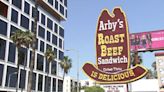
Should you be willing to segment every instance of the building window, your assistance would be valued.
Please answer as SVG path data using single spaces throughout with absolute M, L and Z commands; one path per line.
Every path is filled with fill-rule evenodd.
M 21 16 L 21 26 L 27 29 L 29 29 L 29 19 L 26 17 L 22 15 Z
M 0 66 L 0 87 L 2 84 L 3 72 L 3 67 L 4 67 L 1 63 Z
M 67 10 L 65 10 L 65 16 L 67 19 Z
M 35 15 L 35 9 L 36 8 L 32 7 L 32 15 L 33 19 Z
M 7 33 L 7 23 L 1 20 L 0 21 L 0 34 L 5 35 L 6 37 Z
M 52 88 L 53 92 L 56 92 L 56 80 L 57 79 L 53 78 L 53 90 Z
M 52 36 L 52 43 L 56 45 L 57 45 L 57 36 L 53 35 Z
M 24 8 L 24 12 L 28 14 L 29 14 L 30 8 L 30 4 L 25 1 Z
M 47 27 L 52 30 L 53 25 L 53 21 L 48 18 L 47 19 Z
M 8 65 L 7 70 L 6 81 L 5 86 L 14 87 L 16 87 L 17 79 L 17 69 L 9 66 Z
M 0 15 L 1 15 L 7 18 L 8 10 L 8 6 L 6 5 L 0 1 Z
M 16 33 L 17 29 L 18 31 L 19 29 L 12 25 L 10 27 L 10 36 L 12 36 L 15 31 Z
M 45 15 L 43 14 L 41 14 L 41 22 L 44 26 L 45 24 Z
M 22 47 L 18 49 L 18 61 L 20 65 L 22 65 L 26 66 L 27 60 L 27 49 Z
M 42 91 L 42 88 L 43 76 L 39 74 L 38 83 L 38 91 Z
M 35 48 L 38 49 L 38 39 L 36 39 L 36 41 Z
M 34 32 L 34 23 L 35 22 L 31 21 L 31 32 Z
M 16 22 L 14 23 L 18 23 L 18 12 L 16 10 L 12 9 L 11 16 L 11 21 Z
M 34 19 L 35 15 L 35 9 L 36 8 L 32 7 L 32 16 Z M 39 21 L 39 11 L 37 9 L 37 14 L 36 12 L 37 17 L 37 21 Z
M 60 2 L 63 2 L 63 0 L 60 0 Z
M 52 61 L 51 64 L 51 74 L 52 74 L 56 75 L 57 67 L 57 62 L 56 61 Z
M 54 31 L 56 33 L 58 33 L 58 26 L 55 22 Z
M 62 60 L 63 60 L 64 56 L 64 53 L 63 52 L 59 50 L 59 59 Z
M 36 84 L 36 73 L 33 73 L 32 80 L 32 90 L 35 90 Z
M 25 83 L 26 75 L 26 71 L 25 70 L 21 70 L 20 73 L 20 79 L 19 88 L 20 88 L 24 89 L 25 87 Z
M 0 59 L 5 60 L 5 53 L 6 45 L 6 41 L 0 38 Z
M 57 50 L 58 49 L 54 48 L 54 52 L 57 59 Z
M 9 50 L 8 54 L 9 52 L 8 57 L 8 61 L 11 62 L 15 63 L 15 56 L 16 48 L 15 44 L 11 43 L 9 43 Z
M 52 48 L 52 46 L 48 44 L 46 45 L 46 49 L 50 48 L 51 50 Z
M 64 15 L 64 8 L 60 3 L 60 13 Z
M 12 4 L 16 6 L 17 8 L 21 9 L 21 4 L 22 6 L 21 2 L 22 4 L 22 0 L 12 0 Z
M 62 41 L 63 40 L 59 38 L 59 47 L 62 48 L 62 43 L 63 45 Z
M 58 2 L 59 1 L 55 0 L 55 7 L 57 11 L 58 9 Z
M 45 37 L 45 29 L 43 27 L 39 26 L 38 32 L 38 36 L 39 36 L 44 39 Z
M 64 38 L 64 29 L 60 27 L 59 31 L 59 35 Z
M 50 41 L 51 35 L 49 31 L 47 31 L 47 41 L 51 42 Z
M 64 4 L 67 8 L 67 0 L 64 0 Z
M 63 92 L 63 81 L 62 80 L 58 80 L 58 92 Z
M 45 60 L 46 65 L 46 69 L 45 72 L 48 73 L 49 73 L 49 64 L 47 60 Z
M 37 70 L 39 70 L 43 71 L 43 59 L 44 59 L 42 55 L 38 54 L 37 55 Z
M 50 92 L 51 82 L 51 77 L 47 77 L 46 75 L 45 80 L 45 92 Z
M 42 41 L 40 41 L 40 51 L 43 52 L 44 52 L 44 46 L 45 48 L 44 43 L 43 41 Z
M 48 1 L 53 7 L 53 0 L 48 0 Z

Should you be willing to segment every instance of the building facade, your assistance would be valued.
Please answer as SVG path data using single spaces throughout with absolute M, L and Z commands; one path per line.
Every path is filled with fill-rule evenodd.
M 35 57 L 34 69 L 33 73 L 32 90 L 35 92 L 62 92 L 62 88 L 63 82 L 62 78 L 59 73 L 59 67 L 60 69 L 59 62 L 63 59 L 64 55 L 64 28 L 61 24 L 61 21 L 65 21 L 67 18 L 67 0 L 38 0 L 37 23 L 37 42 Z M 21 47 L 16 53 L 16 47 L 12 40 L 10 38 L 11 36 L 16 30 L 31 31 L 33 32 L 34 28 L 34 19 L 35 1 L 33 0 L 0 0 L 0 90 L 1 92 L 10 91 L 14 91 L 16 90 L 17 76 L 17 66 L 18 60 L 20 63 L 20 70 L 19 68 L 20 73 L 18 75 L 19 91 L 22 92 L 27 90 L 27 86 L 29 71 L 29 67 L 31 58 L 32 50 L 31 48 L 28 49 L 24 47 Z M 51 49 L 55 51 L 56 57 L 49 65 L 44 56 L 44 54 L 47 48 L 53 48 Z M 18 59 L 17 57 L 17 52 L 19 57 Z
M 64 84 L 63 85 L 64 89 L 63 87 L 63 92 L 77 92 L 77 82 L 78 84 L 77 79 L 75 79 L 69 76 L 66 76 L 64 79 Z M 79 82 L 79 88 L 81 84 Z M 80 91 L 79 90 L 79 92 L 80 92 Z

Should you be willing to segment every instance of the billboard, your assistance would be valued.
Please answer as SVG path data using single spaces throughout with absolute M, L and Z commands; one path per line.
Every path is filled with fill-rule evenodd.
M 99 17 L 97 22 L 96 37 L 96 65 L 94 65 L 91 63 L 85 63 L 83 67 L 83 70 L 88 77 L 94 80 L 99 83 L 105 83 L 109 84 L 116 83 L 122 83 L 122 84 L 131 82 L 143 77 L 147 73 L 147 69 L 139 65 L 134 66 L 136 67 L 130 68 L 130 49 L 129 34 L 127 20 L 125 14 L 122 10 L 121 8 L 117 7 L 118 8 L 114 8 L 113 12 L 111 14 L 107 9 L 103 9 Z
M 164 49 L 164 30 L 160 30 L 158 31 L 144 32 L 140 33 L 136 33 L 130 34 L 130 43 L 131 43 L 130 45 L 131 51 L 147 51 L 151 50 L 149 51 L 158 50 Z

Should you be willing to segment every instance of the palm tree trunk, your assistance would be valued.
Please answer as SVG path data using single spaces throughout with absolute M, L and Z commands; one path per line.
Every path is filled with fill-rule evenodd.
M 134 51 L 134 59 L 135 65 L 138 64 L 139 64 L 138 54 L 137 50 L 135 53 Z
M 16 46 L 16 51 L 17 55 L 16 53 L 17 61 L 17 77 L 16 88 L 16 92 L 18 92 L 19 86 L 19 81 L 18 83 L 19 79 L 19 67 L 20 69 L 19 64 L 19 59 L 18 52 L 19 54 L 18 50 L 19 48 L 20 47 Z
M 49 69 L 50 69 L 49 67 L 47 75 L 46 78 L 47 76 L 46 81 L 46 87 L 45 92 L 48 92 L 48 88 L 47 90 L 48 84 L 48 79 Z M 48 67 L 50 65 L 49 61 L 48 63 Z
M 32 88 L 32 80 L 33 70 L 35 58 L 35 52 L 36 44 L 36 40 L 37 26 L 37 13 L 38 7 L 37 0 L 35 0 L 35 11 L 34 24 L 34 28 L 33 32 L 34 34 L 32 48 L 32 54 L 30 66 L 29 76 L 28 79 L 27 92 L 31 92 Z
M 65 76 L 65 71 L 63 74 L 63 81 L 62 86 L 63 86 L 62 90 L 63 90 L 62 92 L 64 92 L 64 89 L 63 91 L 64 86 L 64 82 Z

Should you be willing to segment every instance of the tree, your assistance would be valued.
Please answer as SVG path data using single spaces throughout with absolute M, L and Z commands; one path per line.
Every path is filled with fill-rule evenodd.
M 151 69 L 148 69 L 148 73 L 146 75 L 146 79 L 153 79 L 153 74 Z
M 31 91 L 32 87 L 32 82 L 33 78 L 32 80 L 33 74 L 33 70 L 35 59 L 36 45 L 36 41 L 37 37 L 36 32 L 37 34 L 37 26 L 38 12 L 38 0 L 31 0 L 35 2 L 34 16 L 34 25 L 33 32 L 34 34 L 32 44 L 32 53 L 31 62 L 29 67 L 30 69 L 28 79 L 27 92 L 33 92 Z
M 51 61 L 53 61 L 56 57 L 54 51 L 53 52 L 51 48 L 48 48 L 45 53 L 45 56 L 48 63 L 48 67 L 49 66 Z M 48 70 L 47 77 L 46 82 L 47 80 L 46 85 L 46 89 L 44 90 L 49 91 L 47 89 L 48 85 L 47 87 L 48 81 L 49 68 Z M 46 68 L 47 68 L 47 67 L 46 66 Z
M 155 71 L 156 69 L 156 61 L 154 61 L 151 66 L 152 66 Z
M 63 60 L 59 63 L 61 68 L 64 72 L 63 73 L 63 82 L 64 80 L 65 74 L 68 74 L 69 71 L 72 66 L 72 61 L 68 56 L 64 56 Z
M 151 66 L 153 67 L 153 73 L 152 74 L 155 79 L 157 79 L 157 74 L 156 65 L 156 61 L 154 61 Z
M 18 49 L 22 48 L 21 47 L 21 46 L 25 46 L 25 47 L 29 48 L 30 44 L 32 44 L 32 41 L 33 35 L 30 31 L 26 31 L 18 30 L 12 34 L 11 38 L 15 44 L 16 45 L 16 49 L 17 55 L 16 55 L 18 59 L 17 60 L 17 79 L 16 92 L 17 92 L 19 85 L 18 86 L 19 82 L 18 84 L 19 69 L 20 60 L 18 60 L 22 57 L 19 57 Z
M 60 62 L 59 63 L 60 66 L 63 71 L 63 84 L 64 82 L 64 78 L 66 73 L 67 75 L 69 71 L 72 66 L 72 61 L 68 56 L 64 56 L 63 60 Z M 63 87 L 64 89 L 64 84 Z
M 134 66 L 137 64 L 141 64 L 143 62 L 141 54 L 138 54 L 138 52 L 133 52 L 135 53 L 131 53 L 131 65 Z
M 86 87 L 85 90 L 84 88 L 85 92 L 105 92 L 104 89 L 98 86 L 94 86 L 90 87 Z

